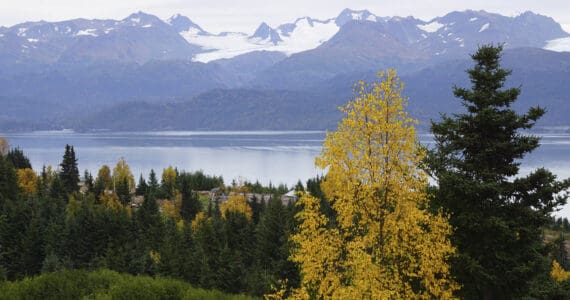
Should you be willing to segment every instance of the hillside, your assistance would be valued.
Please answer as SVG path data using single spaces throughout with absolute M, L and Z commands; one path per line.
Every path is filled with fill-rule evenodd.
M 359 80 L 370 81 L 375 80 L 375 71 L 350 72 L 315 84 L 310 89 L 297 91 L 269 89 L 264 90 L 248 89 L 219 89 L 206 92 L 195 97 L 167 103 L 153 103 L 149 101 L 130 102 L 105 109 L 77 122 L 77 128 L 81 130 L 101 129 L 126 131 L 135 130 L 222 130 L 226 129 L 247 130 L 275 130 L 332 129 L 341 117 L 338 107 L 345 104 L 350 97 L 353 84 Z M 531 106 L 539 105 L 547 109 L 547 113 L 540 122 L 540 126 L 566 125 L 570 108 L 567 104 L 570 93 L 570 53 L 560 53 L 532 48 L 523 48 L 507 51 L 504 56 L 504 65 L 513 70 L 513 74 L 509 79 L 506 86 L 522 86 L 522 94 L 514 108 L 523 112 Z M 404 93 L 409 99 L 409 110 L 412 115 L 420 120 L 420 129 L 428 129 L 430 119 L 438 119 L 441 112 L 452 113 L 460 109 L 460 102 L 452 96 L 452 85 L 469 86 L 468 78 L 464 71 L 471 66 L 468 59 L 442 62 L 413 73 L 403 74 L 402 79 L 405 83 Z

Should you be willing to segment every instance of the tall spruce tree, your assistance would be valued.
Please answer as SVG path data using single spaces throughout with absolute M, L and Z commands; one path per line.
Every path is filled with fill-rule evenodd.
M 479 48 L 472 57 L 475 62 L 474 68 L 467 71 L 472 83 L 472 89 L 454 87 L 454 95 L 460 99 L 467 112 L 450 116 L 443 115 L 440 123 L 432 123 L 431 129 L 435 137 L 436 147 L 430 154 L 428 166 L 438 185 L 432 204 L 437 208 L 442 208 L 450 214 L 450 223 L 456 229 L 451 239 L 459 252 L 452 265 L 452 271 L 462 286 L 460 297 L 468 299 L 509 299 L 527 294 L 532 283 L 547 271 L 546 250 L 542 235 L 541 227 L 548 223 L 552 210 L 566 202 L 566 194 L 556 195 L 568 188 L 568 181 L 557 181 L 555 176 L 546 169 L 537 169 L 524 178 L 519 175 L 519 160 L 539 146 L 539 137 L 521 134 L 521 130 L 530 129 L 545 112 L 541 107 L 531 107 L 526 114 L 519 114 L 510 107 L 520 94 L 520 88 L 503 89 L 506 78 L 512 71 L 500 68 L 502 46 L 485 45 Z
M 18 186 L 17 182 L 18 178 L 13 166 L 9 160 L 5 157 L 0 154 L 0 214 L 4 206 L 5 201 L 8 199 L 14 200 L 18 194 Z
M 79 172 L 76 158 L 73 146 L 66 145 L 62 163 L 60 165 L 61 168 L 60 177 L 67 193 L 70 193 L 75 191 L 79 191 Z
M 148 186 L 145 180 L 142 175 L 141 173 L 139 179 L 139 180 L 135 190 L 135 195 L 140 196 L 146 195 L 145 194 L 148 188 Z
M 93 192 L 94 185 L 94 181 L 93 177 L 89 171 L 85 169 L 84 174 L 84 181 L 87 192 Z
M 158 180 L 156 176 L 156 174 L 152 168 L 149 174 L 148 187 L 149 192 L 154 194 L 155 197 L 158 192 L 159 192 L 159 185 Z

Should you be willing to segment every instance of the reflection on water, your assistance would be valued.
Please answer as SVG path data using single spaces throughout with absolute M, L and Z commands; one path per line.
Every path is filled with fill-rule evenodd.
M 201 170 L 210 175 L 222 175 L 227 182 L 240 177 L 253 181 L 258 180 L 267 185 L 270 181 L 275 184 L 284 183 L 290 186 L 295 184 L 299 179 L 303 181 L 322 173 L 314 167 L 314 158 L 319 154 L 324 132 L 287 132 L 148 132 L 126 133 L 100 133 L 78 134 L 70 132 L 40 132 L 7 135 L 12 146 L 18 146 L 22 148 L 37 171 L 43 165 L 57 166 L 61 162 L 65 145 L 69 144 L 74 146 L 80 170 L 89 170 L 95 175 L 99 167 L 106 164 L 112 167 L 122 157 L 126 159 L 136 177 L 140 174 L 147 175 L 152 168 L 160 174 L 161 170 L 170 165 L 189 171 Z
M 95 175 L 101 165 L 106 164 L 112 167 L 122 157 L 126 159 L 136 177 L 140 174 L 147 175 L 152 168 L 160 174 L 162 169 L 170 165 L 189 171 L 201 170 L 210 175 L 222 175 L 227 182 L 240 177 L 253 181 L 258 180 L 267 185 L 270 181 L 274 184 L 284 183 L 292 187 L 299 179 L 303 181 L 323 172 L 314 167 L 314 159 L 319 153 L 325 133 L 317 131 L 307 131 L 207 132 L 197 132 L 178 131 L 172 132 L 104 133 L 40 132 L 20 134 L 7 134 L 11 145 L 21 147 L 37 171 L 44 165 L 57 166 L 61 161 L 66 143 L 74 146 L 81 172 L 86 169 Z M 538 167 L 545 167 L 562 178 L 570 178 L 570 134 L 543 134 L 540 148 L 525 158 L 521 165 L 521 174 L 527 174 Z M 427 134 L 420 134 L 421 143 L 432 146 L 432 137 Z M 570 217 L 570 204 L 560 214 Z

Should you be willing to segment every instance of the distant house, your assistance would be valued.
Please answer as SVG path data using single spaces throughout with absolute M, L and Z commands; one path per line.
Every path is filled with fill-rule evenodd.
M 281 202 L 285 205 L 289 204 L 290 203 L 295 203 L 298 199 L 298 197 L 295 190 L 292 190 L 281 196 Z
M 136 208 L 140 208 L 144 200 L 144 196 L 135 196 L 131 199 L 133 200 L 130 202 L 131 207 Z
M 235 195 L 243 195 L 248 201 L 253 202 L 254 200 L 263 202 L 266 204 L 272 199 L 274 195 L 270 194 L 251 193 L 247 193 L 231 192 L 229 194 L 225 194 L 219 189 L 217 188 L 210 191 L 210 201 L 217 201 L 218 203 L 222 203 L 228 200 L 229 197 Z M 294 203 L 298 198 L 294 190 L 293 190 L 281 196 L 280 199 L 283 204 L 286 205 L 290 203 Z

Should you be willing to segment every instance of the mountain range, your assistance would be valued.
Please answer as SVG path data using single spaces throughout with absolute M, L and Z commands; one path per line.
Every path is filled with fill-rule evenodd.
M 122 20 L 93 20 L 77 19 L 59 22 L 28 22 L 0 29 L 0 131 L 72 128 L 76 130 L 133 130 L 198 129 L 205 130 L 246 129 L 331 129 L 341 116 L 336 108 L 350 99 L 353 82 L 361 79 L 373 80 L 376 71 L 395 67 L 407 85 L 405 91 L 410 98 L 409 110 L 425 124 L 441 112 L 453 112 L 460 107 L 451 94 L 451 84 L 469 85 L 464 70 L 470 67 L 469 55 L 480 45 L 489 43 L 504 44 L 504 63 L 514 71 L 508 84 L 523 87 L 519 109 L 539 104 L 550 110 L 543 125 L 565 125 L 570 90 L 570 49 L 570 36 L 552 18 L 528 12 L 512 17 L 481 11 L 454 12 L 426 21 L 411 17 L 380 17 L 365 10 L 357 11 L 345 9 L 335 18 L 321 20 L 305 17 L 273 28 L 264 22 L 251 34 L 235 32 L 210 33 L 184 16 L 176 15 L 165 21 L 140 11 Z

